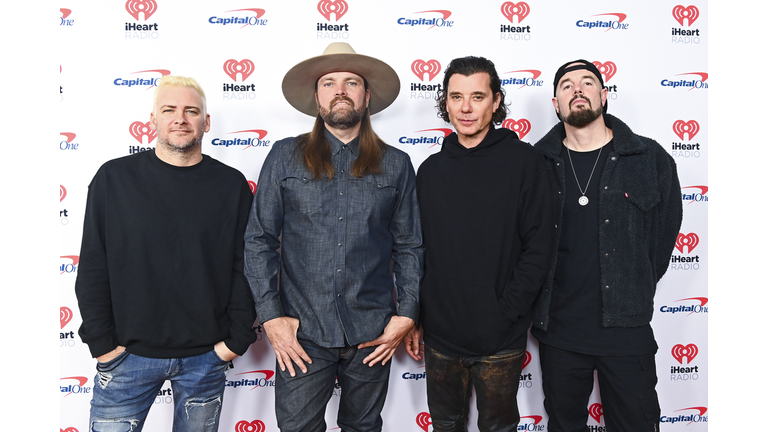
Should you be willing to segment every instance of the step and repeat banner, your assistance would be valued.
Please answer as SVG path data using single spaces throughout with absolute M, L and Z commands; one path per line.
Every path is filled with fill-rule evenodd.
M 87 188 L 95 172 L 104 161 L 155 148 L 155 134 L 148 127 L 155 83 L 166 74 L 194 76 L 205 89 L 212 127 L 203 140 L 203 152 L 241 171 L 255 188 L 263 160 L 276 140 L 310 131 L 314 119 L 292 109 L 281 93 L 282 76 L 296 63 L 322 53 L 330 42 L 347 41 L 357 52 L 379 58 L 393 67 L 401 80 L 400 96 L 388 109 L 372 117 L 375 131 L 389 144 L 408 153 L 416 169 L 430 155 L 441 150 L 442 141 L 453 129 L 435 115 L 435 93 L 441 89 L 444 69 L 453 58 L 471 55 L 491 58 L 500 74 L 510 112 L 502 126 L 515 130 L 524 141 L 535 143 L 558 121 L 551 103 L 554 73 L 566 60 L 589 59 L 599 68 L 608 89 L 609 111 L 627 123 L 636 133 L 654 138 L 673 156 L 678 166 L 685 215 L 668 271 L 658 286 L 653 324 L 659 347 L 656 358 L 662 411 L 660 421 L 665 431 L 695 432 L 708 430 L 708 253 L 707 234 L 708 212 L 708 18 L 706 1 L 679 4 L 675 1 L 635 2 L 596 0 L 552 2 L 543 0 L 466 2 L 423 0 L 373 2 L 358 0 L 224 0 L 216 2 L 187 2 L 176 0 L 138 0 L 98 2 L 70 0 L 61 2 L 56 40 L 59 65 L 58 159 L 60 190 L 60 431 L 88 432 L 88 415 L 96 363 L 76 333 L 81 321 L 74 292 Z M 274 354 L 261 326 L 254 324 L 258 339 L 229 373 L 219 431 L 278 431 L 274 411 Z M 432 431 L 426 400 L 424 364 L 410 359 L 401 347 L 393 360 L 388 398 L 383 413 L 385 431 Z M 522 431 L 547 431 L 548 418 L 544 409 L 537 343 L 530 337 L 518 395 Z M 173 394 L 167 382 L 156 398 L 144 429 L 149 432 L 170 430 Z M 607 431 L 597 386 L 589 401 L 589 431 Z M 328 430 L 335 430 L 340 389 L 336 389 L 327 413 Z M 477 432 L 475 409 L 468 429 Z

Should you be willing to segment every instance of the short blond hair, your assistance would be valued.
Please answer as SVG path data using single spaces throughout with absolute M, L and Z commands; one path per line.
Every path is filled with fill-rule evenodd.
M 178 86 L 191 88 L 195 90 L 200 94 L 203 104 L 203 114 L 207 114 L 207 105 L 205 93 L 197 81 L 193 78 L 180 76 L 166 75 L 161 78 L 157 83 L 157 87 L 154 93 L 153 102 L 153 112 L 156 107 L 158 95 L 162 88 L 168 86 Z

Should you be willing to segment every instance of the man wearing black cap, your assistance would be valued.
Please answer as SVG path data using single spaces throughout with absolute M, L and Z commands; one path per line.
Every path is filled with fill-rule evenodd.
M 666 271 L 682 219 L 680 187 L 674 160 L 657 142 L 633 133 L 625 123 L 607 113 L 607 94 L 600 72 L 590 61 L 577 60 L 561 66 L 555 75 L 553 105 L 561 121 L 535 145 L 547 159 L 556 215 L 557 240 L 547 281 L 536 302 L 532 333 L 538 339 L 549 431 L 560 432 L 585 431 L 588 414 L 587 403 L 593 387 L 593 373 L 597 373 L 606 426 L 612 431 L 658 431 L 660 409 L 655 387 L 657 381 L 654 358 L 657 347 L 650 324 L 653 313 L 653 299 L 657 283 Z
M 378 431 L 382 429 L 381 411 L 386 397 L 391 358 L 403 338 L 418 319 L 423 250 L 414 170 L 407 154 L 385 144 L 371 129 L 370 116 L 388 107 L 399 94 L 399 79 L 393 69 L 379 60 L 355 53 L 347 43 L 332 43 L 323 54 L 295 65 L 283 79 L 283 94 L 295 109 L 316 118 L 314 129 L 310 133 L 276 142 L 263 164 L 246 233 L 245 270 L 256 303 L 257 317 L 263 325 L 277 357 L 275 400 L 278 425 L 284 431 L 326 431 L 325 412 L 337 378 L 342 389 L 337 424 L 343 431 Z M 393 298 L 392 261 L 396 278 L 397 306 Z

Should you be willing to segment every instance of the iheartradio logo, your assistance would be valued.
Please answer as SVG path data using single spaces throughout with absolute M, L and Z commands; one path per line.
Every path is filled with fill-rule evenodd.
M 677 5 L 673 8 L 672 13 L 674 19 L 678 21 L 681 25 L 685 25 L 684 22 L 687 18 L 688 22 L 688 26 L 692 25 L 696 21 L 700 14 L 700 13 L 697 7 L 692 5 L 685 7 L 681 5 Z
M 431 415 L 427 412 L 420 412 L 416 417 L 416 423 L 424 432 L 428 432 L 428 429 L 431 424 L 432 426 Z
M 143 144 L 143 137 L 148 137 L 147 144 L 151 143 L 156 137 L 156 131 L 151 129 L 149 121 L 145 123 L 138 121 L 134 121 L 129 127 L 129 133 L 141 144 Z
M 700 242 L 699 236 L 695 233 L 691 233 L 687 234 L 679 233 L 676 241 L 675 248 L 682 253 L 684 253 L 684 248 L 688 247 L 688 253 L 692 252 Z
M 432 81 L 438 74 L 441 70 L 441 65 L 438 61 L 433 59 L 426 61 L 420 59 L 416 59 L 411 65 L 411 70 L 421 81 L 425 81 L 424 76 L 425 73 L 429 77 L 427 81 Z
M 157 11 L 157 3 L 153 0 L 128 0 L 125 4 L 125 9 L 135 20 L 139 21 L 139 14 L 144 13 L 144 22 L 152 15 Z
M 253 181 L 249 180 L 247 182 L 252 193 L 255 195 L 257 188 L 257 183 Z
M 617 70 L 616 64 L 610 61 L 603 63 L 597 61 L 593 61 L 593 63 L 597 68 L 603 76 L 606 83 L 614 76 Z
M 60 325 L 62 330 L 71 320 L 73 316 L 73 314 L 70 308 L 66 307 L 60 307 Z
M 518 24 L 526 18 L 530 12 L 530 8 L 528 4 L 524 2 L 512 3 L 514 2 L 504 2 L 501 7 L 501 13 L 513 24 L 515 24 L 514 17 L 517 17 L 517 22 Z
M 685 134 L 688 134 L 688 141 L 692 140 L 696 136 L 700 129 L 700 125 L 697 121 L 693 120 L 686 122 L 682 120 L 678 120 L 673 123 L 673 131 L 681 140 L 685 140 Z
M 256 420 L 249 422 L 243 420 L 238 422 L 235 426 L 235 432 L 264 432 L 266 429 L 265 424 L 260 420 Z
M 65 429 L 61 429 L 60 427 L 60 432 L 79 432 L 78 429 L 77 429 L 73 427 L 69 427 Z
M 60 185 L 60 201 L 61 203 L 66 196 L 67 194 L 67 192 L 66 188 L 62 185 Z
M 331 14 L 335 14 L 335 20 L 337 21 L 347 12 L 349 7 L 345 0 L 320 0 L 317 5 L 318 12 L 329 21 L 331 21 Z
M 237 82 L 237 74 L 239 73 L 241 77 L 241 82 L 245 81 L 255 70 L 255 65 L 252 61 L 248 59 L 244 59 L 239 62 L 233 59 L 228 59 L 230 60 L 225 61 L 223 67 L 224 72 L 236 82 Z
M 678 343 L 677 345 L 673 346 L 671 352 L 672 356 L 681 364 L 683 364 L 683 359 L 686 359 L 686 364 L 690 364 L 692 360 L 696 357 L 699 351 L 698 347 L 694 344 L 683 345 Z
M 519 139 L 522 139 L 531 129 L 531 124 L 529 120 L 523 118 L 519 120 L 509 119 L 505 119 L 502 124 L 502 127 L 515 131 L 518 135 Z M 529 354 L 527 355 L 526 357 L 527 359 Z
M 598 423 L 600 423 L 600 420 L 603 415 L 603 408 L 602 404 L 598 403 L 595 403 L 590 406 L 588 411 L 590 416 Z
M 523 364 L 522 369 L 525 369 L 530 363 L 532 359 L 530 352 L 526 351 L 525 353 L 525 357 L 523 361 Z

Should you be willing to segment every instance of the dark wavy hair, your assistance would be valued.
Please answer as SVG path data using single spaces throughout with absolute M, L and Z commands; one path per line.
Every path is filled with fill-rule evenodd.
M 457 73 L 464 76 L 468 76 L 478 73 L 488 73 L 490 77 L 490 87 L 494 97 L 498 92 L 501 96 L 500 106 L 493 114 L 492 121 L 496 124 L 501 124 L 506 117 L 509 110 L 505 102 L 506 93 L 502 86 L 493 62 L 483 57 L 468 56 L 466 57 L 453 59 L 445 71 L 442 88 L 437 91 L 437 104 L 438 116 L 448 123 L 450 122 L 449 116 L 446 107 L 448 84 L 451 76 Z

